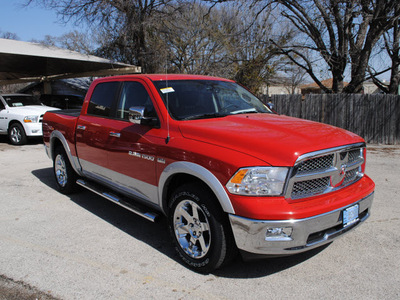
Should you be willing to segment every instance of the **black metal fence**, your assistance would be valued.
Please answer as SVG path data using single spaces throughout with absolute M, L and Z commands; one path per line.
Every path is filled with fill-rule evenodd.
M 343 128 L 353 132 L 363 137 L 367 143 L 382 144 L 400 144 L 400 96 L 388 95 L 370 95 L 348 94 L 319 94 L 317 95 L 306 95 L 304 100 L 301 95 L 274 95 L 269 99 L 274 105 L 274 110 L 280 114 L 311 120 L 328 124 Z

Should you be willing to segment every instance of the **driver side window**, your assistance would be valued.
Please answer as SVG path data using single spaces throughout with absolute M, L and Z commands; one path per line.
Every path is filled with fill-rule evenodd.
M 118 105 L 117 110 L 117 118 L 123 119 L 125 120 L 129 120 L 129 107 L 145 107 L 145 117 L 156 117 L 155 110 L 151 99 L 146 89 L 141 83 L 132 81 L 124 82 L 124 83 Z

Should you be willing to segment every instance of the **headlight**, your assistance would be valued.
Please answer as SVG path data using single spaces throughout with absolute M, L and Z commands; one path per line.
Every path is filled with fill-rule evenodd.
M 24 122 L 27 123 L 37 123 L 38 121 L 38 116 L 27 116 L 25 117 L 24 118 Z
M 256 196 L 276 196 L 282 194 L 288 172 L 288 168 L 284 167 L 255 167 L 251 168 L 245 168 L 239 169 L 226 185 L 229 192 L 233 194 Z

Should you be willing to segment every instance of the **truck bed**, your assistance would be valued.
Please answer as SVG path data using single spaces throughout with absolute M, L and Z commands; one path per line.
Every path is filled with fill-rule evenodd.
M 52 113 L 58 114 L 71 116 L 76 117 L 78 117 L 80 115 L 81 109 L 64 109 L 66 110 L 62 110 L 52 111 Z

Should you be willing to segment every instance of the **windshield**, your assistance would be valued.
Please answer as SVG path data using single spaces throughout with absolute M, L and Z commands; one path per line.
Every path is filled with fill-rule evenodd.
M 33 105 L 42 105 L 40 101 L 32 96 L 26 95 L 28 96 L 20 95 L 11 95 L 9 96 L 3 96 L 9 107 L 17 107 Z
M 246 89 L 235 83 L 231 82 L 208 80 L 175 80 L 173 81 L 162 81 L 154 82 L 155 86 L 159 89 L 161 95 L 173 118 L 179 120 L 185 120 L 206 118 L 221 117 L 234 114 L 253 113 L 271 113 L 268 107 Z

